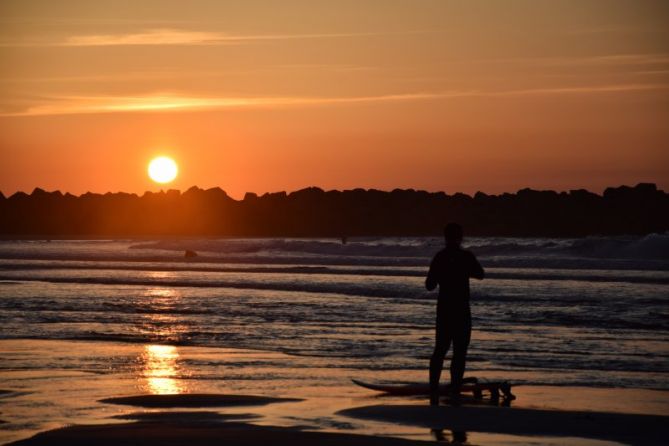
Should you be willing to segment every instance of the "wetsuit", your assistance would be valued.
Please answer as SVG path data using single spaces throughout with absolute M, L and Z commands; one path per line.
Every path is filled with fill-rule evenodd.
M 444 249 L 437 253 L 432 261 L 426 280 L 426 288 L 431 291 L 439 284 L 439 294 L 437 308 L 435 349 L 430 361 L 430 384 L 432 399 L 436 398 L 443 365 L 443 360 L 452 342 L 453 344 L 453 355 L 450 368 L 452 392 L 457 395 L 462 382 L 465 366 L 466 356 L 471 334 L 471 315 L 469 303 L 470 296 L 469 277 L 483 279 L 484 271 L 474 255 L 456 245 L 447 245 Z

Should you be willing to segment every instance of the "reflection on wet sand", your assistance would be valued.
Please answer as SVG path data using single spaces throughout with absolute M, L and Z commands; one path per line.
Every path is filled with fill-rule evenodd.
M 177 394 L 185 392 L 185 387 L 180 380 L 173 378 L 178 375 L 178 369 L 177 362 L 179 355 L 176 346 L 162 345 L 146 345 L 142 354 L 144 387 L 149 392 L 153 394 Z

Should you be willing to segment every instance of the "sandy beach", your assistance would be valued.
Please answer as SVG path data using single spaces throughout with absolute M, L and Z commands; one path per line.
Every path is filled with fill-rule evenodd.
M 186 359 L 209 357 L 235 364 L 246 364 L 228 381 L 175 379 L 156 370 L 148 376 L 145 372 L 97 374 L 58 370 L 37 372 L 1 371 L 0 376 L 5 388 L 0 395 L 0 419 L 7 421 L 0 430 L 4 443 L 20 445 L 95 444 L 194 445 L 219 443 L 257 445 L 266 444 L 397 445 L 445 442 L 487 445 L 566 444 L 593 445 L 628 444 L 665 444 L 663 430 L 669 420 L 669 395 L 665 391 L 546 386 L 518 386 L 513 389 L 518 398 L 510 407 L 500 407 L 484 401 L 465 400 L 462 407 L 428 407 L 426 397 L 388 397 L 354 385 L 349 379 L 359 371 L 338 369 L 326 377 L 326 369 L 300 367 L 291 357 L 277 353 L 245 350 L 193 348 L 182 353 Z M 83 355 L 129 353 L 123 350 L 141 350 L 142 346 L 109 345 L 97 342 L 3 340 L 1 347 L 11 357 L 22 351 L 45 355 L 48 350 L 56 357 L 64 350 L 77 350 Z M 260 380 L 239 379 L 245 375 L 267 374 L 258 365 L 269 359 L 293 363 L 292 378 L 267 386 Z M 373 380 L 373 374 L 367 374 L 364 379 Z
M 150 409 L 159 408 L 167 411 L 135 412 L 114 416 L 115 419 L 134 420 L 126 423 L 76 425 L 52 430 L 9 444 L 16 445 L 58 445 L 62 444 L 137 445 L 202 445 L 223 442 L 230 444 L 263 445 L 268 443 L 306 445 L 311 444 L 336 445 L 393 445 L 426 444 L 428 440 L 344 433 L 310 431 L 309 427 L 297 425 L 290 427 L 256 425 L 252 423 L 263 416 L 253 413 L 253 407 L 301 401 L 294 399 L 268 398 L 245 395 L 196 394 L 175 395 L 141 395 L 108 399 L 102 402 Z M 665 429 L 669 416 L 592 411 L 554 410 L 519 407 L 509 408 L 482 404 L 474 405 L 431 407 L 414 400 L 412 404 L 380 404 L 344 409 L 333 415 L 363 422 L 367 420 L 386 424 L 428 429 L 435 442 L 465 443 L 468 438 L 479 438 L 485 444 L 566 444 L 630 444 L 659 445 L 666 444 Z M 219 413 L 205 408 L 233 408 L 248 407 L 251 413 Z M 183 407 L 198 409 L 189 411 L 168 411 Z M 557 396 L 557 389 L 553 389 L 553 397 Z M 578 389 L 567 389 L 567 393 Z
M 36 436 L 28 440 L 11 443 L 15 445 L 59 445 L 63 444 L 78 445 L 165 445 L 204 445 L 215 444 L 250 445 L 282 444 L 305 445 L 351 445 L 355 446 L 372 445 L 412 445 L 426 443 L 400 439 L 357 435 L 307 432 L 286 428 L 268 428 L 236 423 L 219 424 L 190 422 L 191 423 L 138 422 L 119 425 L 105 425 L 79 426 L 47 432 Z

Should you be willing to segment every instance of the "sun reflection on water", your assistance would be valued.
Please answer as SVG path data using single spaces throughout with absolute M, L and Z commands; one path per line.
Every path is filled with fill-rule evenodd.
M 153 287 L 145 290 L 141 296 L 137 301 L 136 305 L 141 311 L 142 316 L 137 328 L 150 342 L 162 343 L 167 344 L 178 343 L 181 339 L 182 334 L 187 330 L 187 326 L 175 315 L 180 311 L 182 304 L 182 297 L 180 292 L 174 289 L 166 287 Z
M 175 275 L 171 272 L 167 271 L 149 271 L 144 274 L 151 279 L 168 279 L 173 277 Z M 168 289 L 167 288 L 163 289 L 158 289 L 158 288 L 154 290 L 160 290 L 155 294 L 162 295 L 160 291 L 164 290 L 171 294 L 174 294 L 174 290 Z
M 178 375 L 178 367 L 177 362 L 179 355 L 176 346 L 162 345 L 146 345 L 142 357 L 144 366 L 143 373 L 146 389 L 153 394 L 177 394 L 182 393 L 186 390 L 184 385 L 174 377 Z
M 149 288 L 145 293 L 145 296 L 152 298 L 168 298 L 179 297 L 178 293 L 174 289 L 161 287 Z M 159 276 L 162 277 L 164 276 Z

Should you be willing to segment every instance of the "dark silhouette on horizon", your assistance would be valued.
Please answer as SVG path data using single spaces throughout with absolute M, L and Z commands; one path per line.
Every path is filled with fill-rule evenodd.
M 445 247 L 436 254 L 431 262 L 425 283 L 427 290 L 432 291 L 439 286 L 435 335 L 435 347 L 430 362 L 429 376 L 430 386 L 430 405 L 439 405 L 439 383 L 445 357 L 452 343 L 453 351 L 450 368 L 451 381 L 450 386 L 451 402 L 458 403 L 465 368 L 467 351 L 470 342 L 471 330 L 470 290 L 469 279 L 474 278 L 481 280 L 484 278 L 484 271 L 474 254 L 461 248 L 463 229 L 459 224 L 450 223 L 444 228 Z
M 261 196 L 248 192 L 243 200 L 234 200 L 218 187 L 206 190 L 193 187 L 182 193 L 176 190 L 156 193 L 148 192 L 141 196 L 126 193 L 84 194 L 78 197 L 68 193 L 50 192 L 37 188 L 30 195 L 20 191 L 7 198 L 0 192 L 0 236 L 6 238 L 128 237 L 197 236 L 335 237 L 374 236 L 434 236 L 441 233 L 444 221 L 460 221 L 471 236 L 568 236 L 640 234 L 669 231 L 669 194 L 658 190 L 654 184 L 643 183 L 634 187 L 624 186 L 609 188 L 601 195 L 582 190 L 560 192 L 523 189 L 514 194 L 489 195 L 479 192 L 472 196 L 460 193 L 429 192 L 410 189 L 386 192 L 372 189 L 335 190 L 327 191 L 314 187 L 292 192 L 267 193 Z

